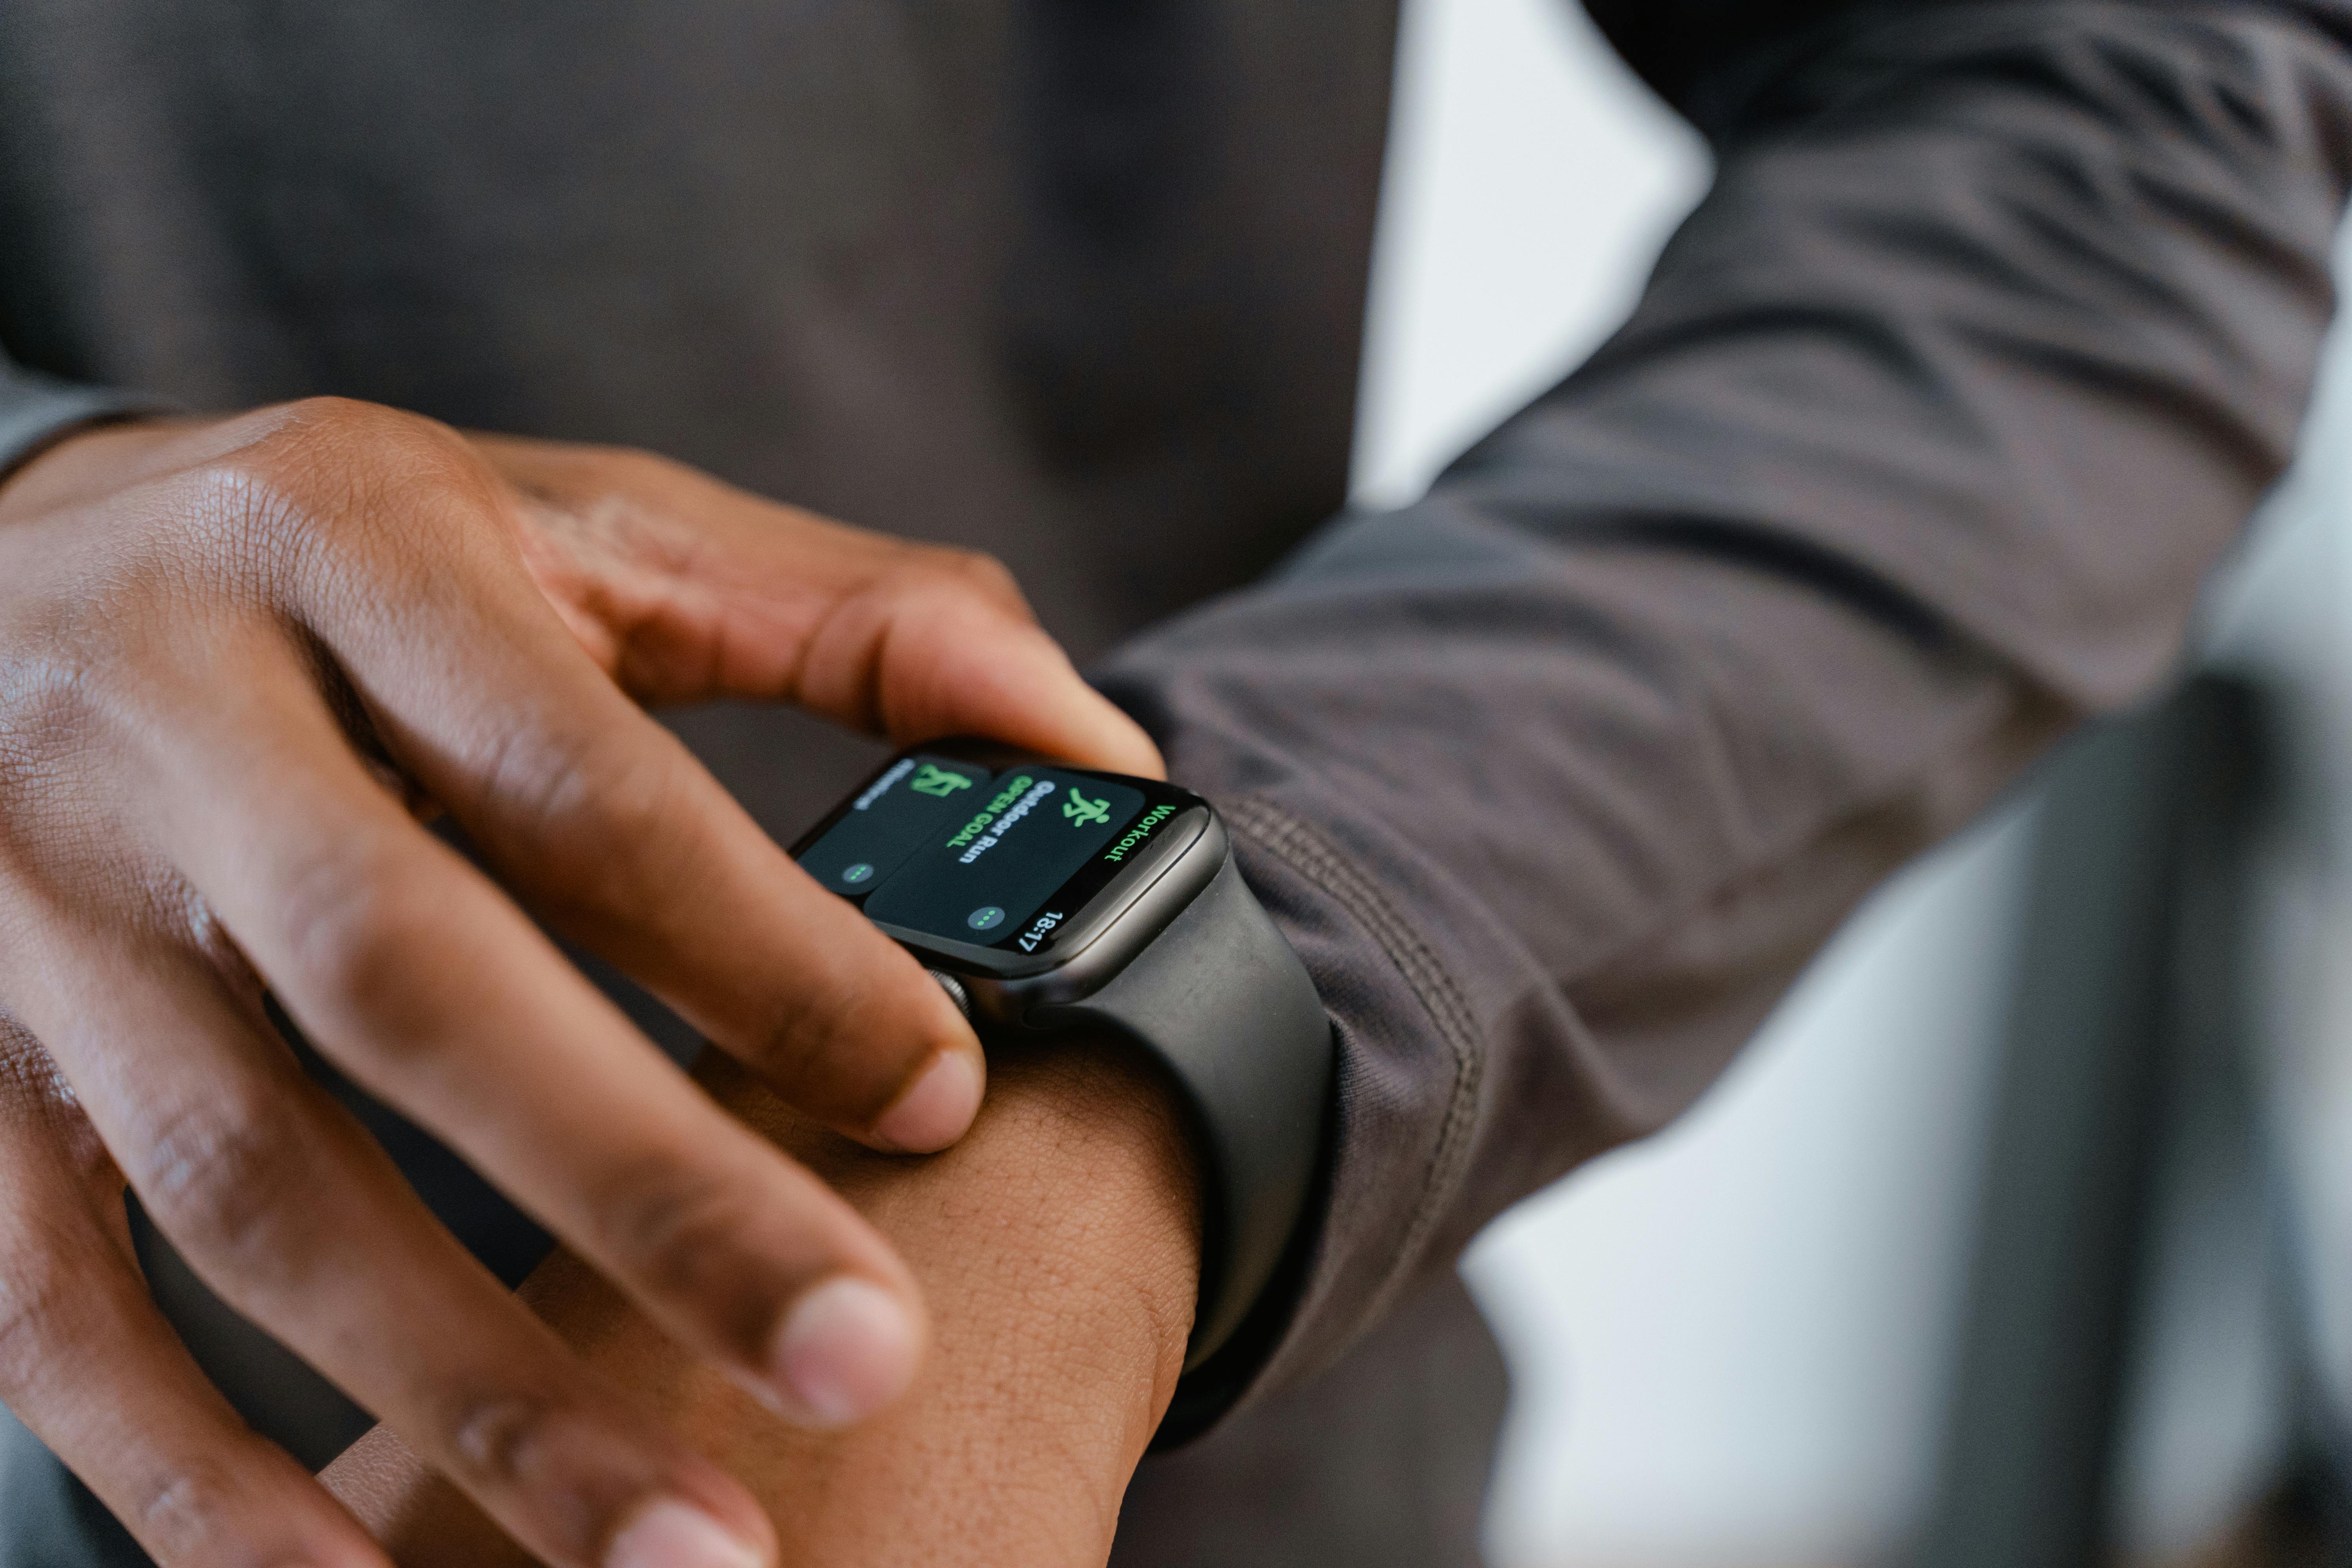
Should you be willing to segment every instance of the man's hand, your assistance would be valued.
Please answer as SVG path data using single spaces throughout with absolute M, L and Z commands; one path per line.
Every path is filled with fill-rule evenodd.
M 907 1258 L 938 1313 L 937 1342 L 909 1396 L 856 1431 L 819 1434 L 786 1429 L 572 1258 L 551 1259 L 523 1291 L 562 1337 L 753 1489 L 774 1517 L 786 1563 L 844 1568 L 1099 1568 L 1108 1552 L 1122 1492 L 1175 1387 L 1197 1290 L 1199 1237 L 1194 1173 L 1171 1093 L 1139 1064 L 1076 1046 L 1000 1061 L 981 1121 L 954 1150 L 919 1163 L 872 1156 L 812 1126 L 727 1063 L 707 1069 L 718 1099 L 832 1179 Z M 393 1433 L 381 1427 L 331 1468 L 324 1479 L 415 1568 L 502 1568 L 529 1559 L 419 1463 Z
M 856 533 L 638 455 L 463 437 L 430 422 L 368 405 L 318 401 L 222 422 L 94 430 L 49 451 L 0 488 L 0 1397 L 83 1477 L 163 1563 L 381 1563 L 361 1529 L 297 1465 L 243 1428 L 155 1314 L 130 1252 L 121 1198 L 125 1180 L 208 1284 L 371 1408 L 541 1559 L 565 1564 L 761 1563 L 771 1538 L 751 1499 L 583 1365 L 438 1227 L 357 1125 L 306 1079 L 263 1015 L 267 991 L 350 1076 L 447 1141 L 665 1328 L 794 1421 L 822 1426 L 871 1415 L 912 1376 L 928 1329 L 906 1267 L 847 1204 L 677 1075 L 488 882 L 417 823 L 445 809 L 536 911 L 638 977 L 808 1114 L 876 1148 L 935 1150 L 961 1133 L 980 1100 L 982 1058 L 966 1025 L 910 958 L 803 875 L 633 700 L 733 696 L 788 700 L 903 739 L 968 730 L 1134 772 L 1157 768 L 1148 740 L 1080 683 L 992 563 Z

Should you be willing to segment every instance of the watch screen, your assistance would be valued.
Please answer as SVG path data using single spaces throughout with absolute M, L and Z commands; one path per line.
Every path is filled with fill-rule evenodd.
M 1057 893 L 1078 904 L 1094 895 L 1129 855 L 1192 797 L 1165 786 L 1147 785 L 1153 793 L 1101 776 L 1034 763 L 994 771 L 954 759 L 913 754 L 898 760 L 862 791 L 798 857 L 803 867 L 836 892 L 861 902 L 871 920 L 961 943 L 1034 952 L 1077 910 L 1055 905 Z
M 898 759 L 858 795 L 838 822 L 798 858 L 803 868 L 837 892 L 856 898 L 873 892 L 953 816 L 959 823 L 970 814 L 969 801 L 992 776 L 988 769 L 945 758 L 915 756 Z

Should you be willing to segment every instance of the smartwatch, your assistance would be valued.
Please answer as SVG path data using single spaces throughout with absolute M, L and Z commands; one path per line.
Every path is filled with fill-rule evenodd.
M 931 742 L 893 756 L 792 848 L 802 867 L 918 957 L 971 1020 L 988 1049 L 1074 1034 L 1126 1041 L 1157 1061 L 1178 1090 L 1202 1160 L 1204 1226 L 1200 1299 L 1184 1364 L 1191 1374 L 1229 1343 L 1274 1277 L 1309 1204 L 1332 1068 L 1331 1026 L 1304 966 L 1242 880 L 1218 813 L 1197 794 L 1156 781 L 1063 765 L 984 742 Z

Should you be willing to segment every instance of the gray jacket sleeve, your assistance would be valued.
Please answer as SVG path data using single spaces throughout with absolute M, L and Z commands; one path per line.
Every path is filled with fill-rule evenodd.
M 94 422 L 164 410 L 170 405 L 158 399 L 139 394 L 61 382 L 22 368 L 0 355 L 0 480 L 4 479 L 26 459 L 76 426 Z
M 1339 520 L 1275 578 L 1143 637 L 1100 674 L 1163 742 L 1175 776 L 1222 798 L 1250 879 L 1315 973 L 1342 1045 L 1325 1202 L 1287 1296 L 1264 1303 L 1252 1355 L 1175 1418 L 1196 1427 L 1234 1394 L 1296 1379 L 1328 1363 L 1503 1207 L 1609 1147 L 1659 1128 L 1706 1087 L 1857 900 L 1898 864 L 1976 814 L 2074 721 L 2147 697 L 2179 661 L 2201 583 L 2288 458 L 2333 301 L 2327 262 L 2352 156 L 2352 61 L 2317 8 L 2054 1 L 1875 7 L 1719 66 L 1696 84 L 1720 160 L 1716 189 L 1669 246 L 1632 321 L 1571 378 L 1463 458 L 1417 506 Z

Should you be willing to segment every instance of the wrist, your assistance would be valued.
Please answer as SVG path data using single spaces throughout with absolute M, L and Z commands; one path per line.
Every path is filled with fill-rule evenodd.
M 786 1427 L 718 1373 L 678 1350 L 584 1267 L 560 1255 L 525 1287 L 525 1295 L 566 1341 L 752 1490 L 776 1519 L 791 1560 L 1099 1565 L 1108 1552 L 1124 1489 L 1171 1396 L 1181 1369 L 1199 1280 L 1198 1176 L 1175 1099 L 1144 1063 L 1084 1046 L 1002 1055 L 992 1062 L 989 1099 L 972 1131 L 951 1150 L 921 1160 L 875 1154 L 805 1121 L 714 1052 L 699 1076 L 723 1104 L 834 1183 L 894 1244 L 918 1276 L 934 1319 L 934 1349 L 909 1394 L 874 1421 L 848 1432 L 812 1433 Z M 506 1562 L 459 1499 L 432 1484 L 381 1430 L 329 1473 L 329 1481 L 390 1540 L 399 1562 Z
M 1148 1447 L 1180 1376 L 1199 1290 L 1201 1230 L 1195 1157 L 1173 1093 L 1146 1060 L 1118 1047 L 1072 1043 L 992 1055 L 987 1104 L 972 1132 L 950 1150 L 919 1161 L 875 1153 L 805 1120 L 730 1062 L 709 1058 L 699 1075 L 715 1096 L 840 1191 L 908 1255 L 939 1321 L 938 1383 L 957 1384 L 987 1364 L 992 1394 L 1004 1396 L 992 1420 L 1023 1429 L 1027 1446 L 1070 1447 L 1071 1474 L 1099 1472 L 1105 1500 L 1114 1510 L 1129 1473 Z

